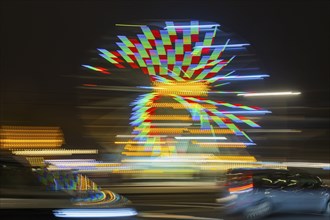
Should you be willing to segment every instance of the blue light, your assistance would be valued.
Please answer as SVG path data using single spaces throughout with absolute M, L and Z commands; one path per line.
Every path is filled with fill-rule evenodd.
M 148 89 L 148 90 L 151 89 L 152 91 L 153 87 L 145 86 L 137 86 L 137 88 Z
M 71 218 L 83 218 L 104 217 L 124 217 L 133 216 L 137 215 L 137 212 L 133 209 L 129 208 L 115 209 L 104 209 L 98 208 L 100 209 L 95 208 L 97 209 L 64 209 L 54 210 L 53 212 L 54 216 L 58 217 Z
M 88 65 L 82 65 L 83 67 L 90 68 L 90 69 L 93 68 L 92 66 Z

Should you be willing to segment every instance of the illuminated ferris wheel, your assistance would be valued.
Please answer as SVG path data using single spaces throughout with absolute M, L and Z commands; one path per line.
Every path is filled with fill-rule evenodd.
M 148 25 L 126 24 L 117 24 L 118 28 L 123 29 L 127 35 L 118 35 L 119 41 L 107 47 L 97 49 L 98 57 L 83 65 L 86 70 L 94 71 L 109 78 L 124 74 L 122 70 L 129 69 L 129 74 L 125 73 L 125 77 L 131 74 L 133 81 L 140 76 L 149 79 L 148 83 L 135 86 L 141 93 L 130 105 L 132 109 L 130 120 L 131 134 L 116 134 L 116 139 L 113 143 L 121 147 L 121 154 L 124 155 L 123 162 L 133 162 L 166 158 L 188 158 L 198 156 L 199 159 L 207 161 L 257 161 L 254 157 L 249 155 L 246 148 L 255 144 L 243 129 L 250 127 L 257 128 L 261 127 L 251 118 L 266 114 L 271 112 L 258 107 L 232 103 L 228 98 L 228 95 L 241 95 L 246 92 L 227 90 L 223 89 L 238 81 L 256 80 L 263 79 L 269 75 L 256 72 L 255 66 L 247 65 L 248 43 L 242 42 L 231 34 L 223 31 L 219 24 L 199 21 L 179 22 L 166 21 L 162 23 L 153 23 Z M 101 89 L 105 86 L 85 82 L 84 86 L 94 89 Z M 219 96 L 223 100 L 217 100 Z

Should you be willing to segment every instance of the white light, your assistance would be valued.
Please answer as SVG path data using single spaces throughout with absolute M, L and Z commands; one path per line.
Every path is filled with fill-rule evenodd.
M 171 126 L 169 127 L 174 126 L 184 126 L 182 127 L 190 126 L 193 124 L 191 123 L 152 123 L 149 125 L 154 126 L 166 126 L 164 127 Z
M 133 138 L 138 137 L 138 135 L 116 135 L 117 138 Z M 163 137 L 164 138 L 168 136 L 164 135 L 148 135 L 148 137 Z
M 290 95 L 299 95 L 302 93 L 300 92 L 294 92 L 288 91 L 290 92 L 274 92 L 258 93 L 251 93 L 237 94 L 237 96 L 247 96 L 245 97 L 254 96 L 275 96 Z
M 213 24 L 211 25 L 185 25 L 171 26 L 167 26 L 163 28 L 166 29 L 171 28 L 178 29 L 183 28 L 181 29 L 188 28 L 207 28 L 218 27 L 221 25 L 217 24 Z
M 263 110 L 250 110 L 246 111 L 242 110 L 244 111 L 220 111 L 221 113 L 226 114 L 262 114 L 271 113 L 271 111 Z
M 179 137 L 175 137 L 175 139 L 180 140 L 187 140 L 191 139 L 196 140 L 225 140 L 228 138 L 224 137 L 212 137 L 214 136 L 208 137 L 187 137 L 177 136 Z
M 93 159 L 57 159 L 55 160 L 45 160 L 45 162 L 55 163 L 59 163 L 72 162 L 94 162 L 97 160 Z
M 194 49 L 197 48 L 219 48 L 228 47 L 226 48 L 239 47 L 250 46 L 250 44 L 245 43 L 243 44 L 229 44 L 225 45 L 227 44 L 222 45 L 218 45 L 202 46 L 195 46 Z
M 64 155 L 83 154 L 97 154 L 98 152 L 98 150 L 90 149 L 86 150 L 70 149 L 37 149 L 33 150 L 16 150 L 11 152 L 16 155 L 27 156 L 37 156 L 41 155 L 45 156 L 52 155 Z
M 99 217 L 121 217 L 134 216 L 138 214 L 135 210 L 127 208 L 119 209 L 103 209 L 99 208 L 101 209 L 66 209 L 54 210 L 53 213 L 56 217 L 73 218 L 80 218 Z
M 318 163 L 302 162 L 283 162 L 280 164 L 290 167 L 297 167 L 314 168 L 321 168 L 330 167 L 330 164 L 328 163 Z
M 302 132 L 301 130 L 289 129 L 245 129 L 244 131 L 251 133 L 298 133 Z
M 241 160 L 229 160 L 211 159 L 188 159 L 180 158 L 182 159 L 176 158 L 167 158 L 165 159 L 155 159 L 151 160 L 145 159 L 146 160 L 138 159 L 126 159 L 122 161 L 125 162 L 130 162 L 137 163 L 141 162 L 145 163 L 154 162 L 160 163 L 179 162 L 186 162 L 191 163 L 189 162 L 200 163 L 204 163 L 208 162 L 213 163 L 217 163 L 224 164 L 222 163 L 230 164 L 234 163 L 251 164 L 258 164 L 255 162 L 253 162 Z
M 222 145 L 220 144 L 225 145 L 256 145 L 255 143 L 251 143 L 237 142 L 199 142 L 196 144 L 207 145 Z

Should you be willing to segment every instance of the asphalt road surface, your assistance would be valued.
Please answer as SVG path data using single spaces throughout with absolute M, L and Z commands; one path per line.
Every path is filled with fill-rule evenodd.
M 122 218 L 113 218 L 116 219 L 128 220 L 173 219 L 206 220 L 218 220 L 225 219 L 227 220 L 242 219 L 238 216 L 234 217 L 229 217 L 225 215 L 225 208 L 215 202 L 216 195 L 213 193 L 195 193 L 197 194 L 189 193 L 190 194 L 185 193 L 181 194 L 176 193 L 174 194 L 154 194 L 124 195 L 132 201 L 132 206 L 138 211 L 138 215 L 136 217 Z M 1 209 L 1 219 L 8 219 L 12 220 L 25 219 L 34 219 L 38 220 L 47 219 L 56 220 L 60 219 L 53 216 L 51 209 L 23 209 L 17 210 L 13 209 L 9 210 Z M 327 220 L 328 218 L 322 215 L 310 214 L 287 213 L 285 214 L 278 214 L 270 216 L 264 219 L 271 220 L 316 220 Z M 105 218 L 93 218 L 99 220 Z

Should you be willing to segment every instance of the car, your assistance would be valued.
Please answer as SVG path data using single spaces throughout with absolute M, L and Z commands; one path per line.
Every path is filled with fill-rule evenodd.
M 28 166 L 20 161 L 20 158 L 16 158 L 12 156 L 1 154 L 0 161 L 0 172 L 1 176 L 0 195 L 0 214 L 2 217 L 9 218 L 25 216 L 27 215 L 32 218 L 39 213 L 43 213 L 37 217 L 40 219 L 52 219 L 53 215 L 58 218 L 82 217 L 87 218 L 105 217 L 118 219 L 119 218 L 133 217 L 137 215 L 137 211 L 131 207 L 131 202 L 123 196 L 109 190 L 105 190 L 98 188 L 94 190 L 72 190 L 69 188 L 77 182 L 77 175 L 65 172 L 53 174 L 44 169 L 37 171 Z M 85 176 L 84 183 L 88 181 Z
M 305 172 L 298 172 L 294 170 L 280 169 L 268 169 L 239 168 L 228 170 L 226 176 L 225 190 L 227 195 L 217 200 L 217 202 L 224 202 L 228 214 L 233 215 L 241 215 L 246 219 L 259 219 L 276 212 L 291 212 L 323 213 L 330 216 L 330 191 L 328 187 L 323 184 L 320 178 Z

